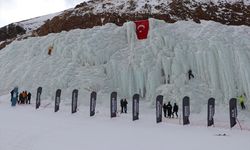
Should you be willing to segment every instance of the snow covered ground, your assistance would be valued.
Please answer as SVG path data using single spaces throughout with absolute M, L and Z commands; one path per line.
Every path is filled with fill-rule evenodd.
M 89 108 L 84 106 L 80 107 L 78 112 L 72 115 L 70 112 L 70 105 L 63 103 L 58 113 L 53 112 L 54 103 L 44 108 L 44 106 L 48 101 L 42 100 L 42 107 L 36 111 L 34 104 L 34 97 L 31 105 L 18 105 L 15 107 L 10 107 L 9 95 L 0 96 L 0 150 L 46 150 L 80 150 L 84 149 L 89 150 L 133 150 L 137 149 L 150 150 L 162 149 L 187 150 L 233 150 L 237 149 L 244 150 L 248 150 L 250 146 L 249 142 L 250 136 L 250 130 L 241 130 L 237 127 L 233 129 L 217 127 L 206 128 L 205 124 L 199 125 L 192 124 L 191 118 L 191 125 L 185 126 L 179 125 L 179 119 L 165 120 L 162 123 L 156 124 L 155 117 L 155 109 L 151 108 L 144 102 L 141 103 L 140 114 L 140 120 L 133 122 L 130 107 L 127 114 L 119 114 L 119 117 L 111 119 L 109 113 L 108 107 L 103 107 L 97 104 L 97 114 L 93 117 L 89 117 Z M 215 136 L 218 134 L 225 134 L 228 136 Z M 201 119 L 203 114 L 197 115 Z

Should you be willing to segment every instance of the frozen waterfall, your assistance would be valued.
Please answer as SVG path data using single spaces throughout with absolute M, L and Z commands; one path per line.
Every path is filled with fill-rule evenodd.
M 73 89 L 79 89 L 80 97 L 84 95 L 89 95 L 91 90 L 96 90 L 102 102 L 102 95 L 108 95 L 112 91 L 117 91 L 119 96 L 130 98 L 134 93 L 138 93 L 146 100 L 154 102 L 157 94 L 163 94 L 165 101 L 175 101 L 180 102 L 183 96 L 187 95 L 191 97 L 191 103 L 198 105 L 202 105 L 206 103 L 208 98 L 212 96 L 216 98 L 221 104 L 228 102 L 229 98 L 235 97 L 245 93 L 249 100 L 250 96 L 250 28 L 246 26 L 228 26 L 209 21 L 202 21 L 200 25 L 190 21 L 180 21 L 173 24 L 169 24 L 159 20 L 150 19 L 150 27 L 148 40 L 137 40 L 135 30 L 135 26 L 133 22 L 129 22 L 120 27 L 110 24 L 100 27 L 82 30 L 78 29 L 67 32 L 63 32 L 42 37 L 34 37 L 20 41 L 16 41 L 0 51 L 0 82 L 1 84 L 0 91 L 5 92 L 18 85 L 21 90 L 30 90 L 34 96 L 38 86 L 42 86 L 43 90 L 44 98 L 53 100 L 53 97 L 57 88 L 62 88 L 63 100 L 69 100 Z M 190 68 L 194 74 L 194 79 L 188 80 L 187 73 Z M 51 56 L 47 55 L 48 46 L 54 46 Z M 82 103 L 88 103 L 88 99 L 81 99 Z

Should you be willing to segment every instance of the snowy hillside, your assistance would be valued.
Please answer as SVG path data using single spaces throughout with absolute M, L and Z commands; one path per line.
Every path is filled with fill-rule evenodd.
M 29 19 L 18 22 L 12 23 L 8 25 L 1 28 L 0 29 L 0 49 L 4 48 L 5 46 L 9 44 L 13 41 L 17 39 L 17 40 L 21 40 L 27 38 L 27 37 L 36 36 L 33 32 L 43 25 L 50 19 L 61 14 L 63 12 L 57 12 L 59 13 L 48 14 L 50 15 L 41 16 L 34 18 Z
M 63 12 L 57 12 L 59 13 L 55 13 L 51 14 L 38 17 L 29 19 L 27 20 L 22 21 L 14 23 L 15 24 L 21 27 L 26 30 L 26 33 L 31 32 L 35 30 L 44 24 L 48 19 L 52 19 L 52 18 L 61 14 Z
M 173 23 L 177 21 L 184 20 L 193 20 L 194 22 L 199 23 L 203 20 L 213 20 L 213 21 L 228 25 L 243 25 L 250 26 L 250 9 L 249 0 L 242 1 L 234 0 L 227 1 L 221 0 L 208 1 L 204 0 L 197 1 L 191 0 L 171 0 L 167 1 L 163 0 L 155 0 L 151 1 L 147 0 L 128 0 L 130 1 L 122 0 L 91 0 L 86 2 L 81 3 L 71 10 L 65 11 L 61 14 L 48 21 L 34 32 L 35 34 L 40 36 L 44 36 L 50 33 L 58 33 L 62 31 L 68 31 L 79 28 L 81 29 L 92 28 L 96 26 L 101 26 L 106 24 L 111 23 L 121 26 L 128 21 L 132 21 L 145 19 L 152 18 L 163 20 L 168 23 Z
M 159 9 L 159 6 L 164 6 L 168 8 L 169 11 L 171 8 L 170 4 L 174 2 L 178 2 L 178 0 L 90 0 L 90 1 L 82 3 L 83 6 L 88 4 L 89 10 L 90 11 L 97 14 L 97 13 L 106 12 L 118 12 L 125 13 L 144 12 L 159 13 L 163 13 L 161 9 Z M 233 4 L 238 3 L 242 3 L 246 5 L 250 5 L 250 0 L 185 0 L 183 1 L 182 1 L 186 7 L 190 7 L 190 9 L 194 9 L 196 7 L 192 7 L 192 5 L 196 4 L 209 4 L 213 3 L 214 5 Z M 85 13 L 90 13 L 87 11 L 84 13 L 80 13 L 77 15 L 85 15 Z M 75 12 L 77 13 L 77 9 Z
M 13 42 L 0 52 L 0 81 L 1 85 L 0 90 L 3 93 L 7 93 L 15 86 L 19 86 L 20 90 L 31 90 L 34 95 L 38 86 L 43 86 L 43 92 L 42 99 L 54 100 L 55 92 L 57 88 L 62 88 L 63 101 L 70 101 L 72 89 L 80 89 L 80 97 L 88 97 L 91 90 L 96 90 L 100 99 L 103 103 L 109 99 L 107 98 L 111 91 L 117 91 L 119 96 L 130 98 L 134 93 L 138 93 L 148 101 L 153 103 L 157 94 L 163 94 L 165 101 L 177 101 L 179 104 L 184 95 L 191 96 L 191 104 L 197 105 L 192 111 L 199 112 L 206 102 L 208 98 L 212 96 L 216 98 L 218 104 L 228 104 L 229 98 L 235 97 L 241 94 L 246 93 L 248 99 L 250 96 L 250 70 L 248 66 L 250 65 L 250 41 L 249 37 L 250 33 L 250 28 L 245 26 L 227 26 L 212 22 L 203 21 L 200 25 L 189 21 L 182 21 L 171 24 L 167 24 L 162 21 L 150 19 L 150 30 L 148 39 L 140 41 L 136 38 L 134 22 L 130 22 L 120 27 L 110 24 L 100 27 L 82 30 L 78 29 L 42 37 L 33 37 L 26 40 Z M 195 78 L 188 82 L 187 73 L 189 69 L 193 70 Z M 49 46 L 54 46 L 51 57 L 47 54 Z M 80 99 L 80 103 L 89 104 L 89 99 Z

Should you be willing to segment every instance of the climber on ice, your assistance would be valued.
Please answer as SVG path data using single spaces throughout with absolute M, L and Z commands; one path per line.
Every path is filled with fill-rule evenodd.
M 194 78 L 194 76 L 191 69 L 188 71 L 188 75 L 190 81 L 191 78 Z
M 48 55 L 51 55 L 53 49 L 53 45 L 51 46 L 49 46 L 48 49 Z

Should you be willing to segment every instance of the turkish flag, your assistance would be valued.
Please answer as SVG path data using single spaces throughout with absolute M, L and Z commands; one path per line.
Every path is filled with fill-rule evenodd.
M 146 39 L 148 34 L 149 28 L 149 21 L 147 20 L 138 20 L 140 21 L 135 21 L 136 27 L 136 31 L 137 37 L 139 40 Z

